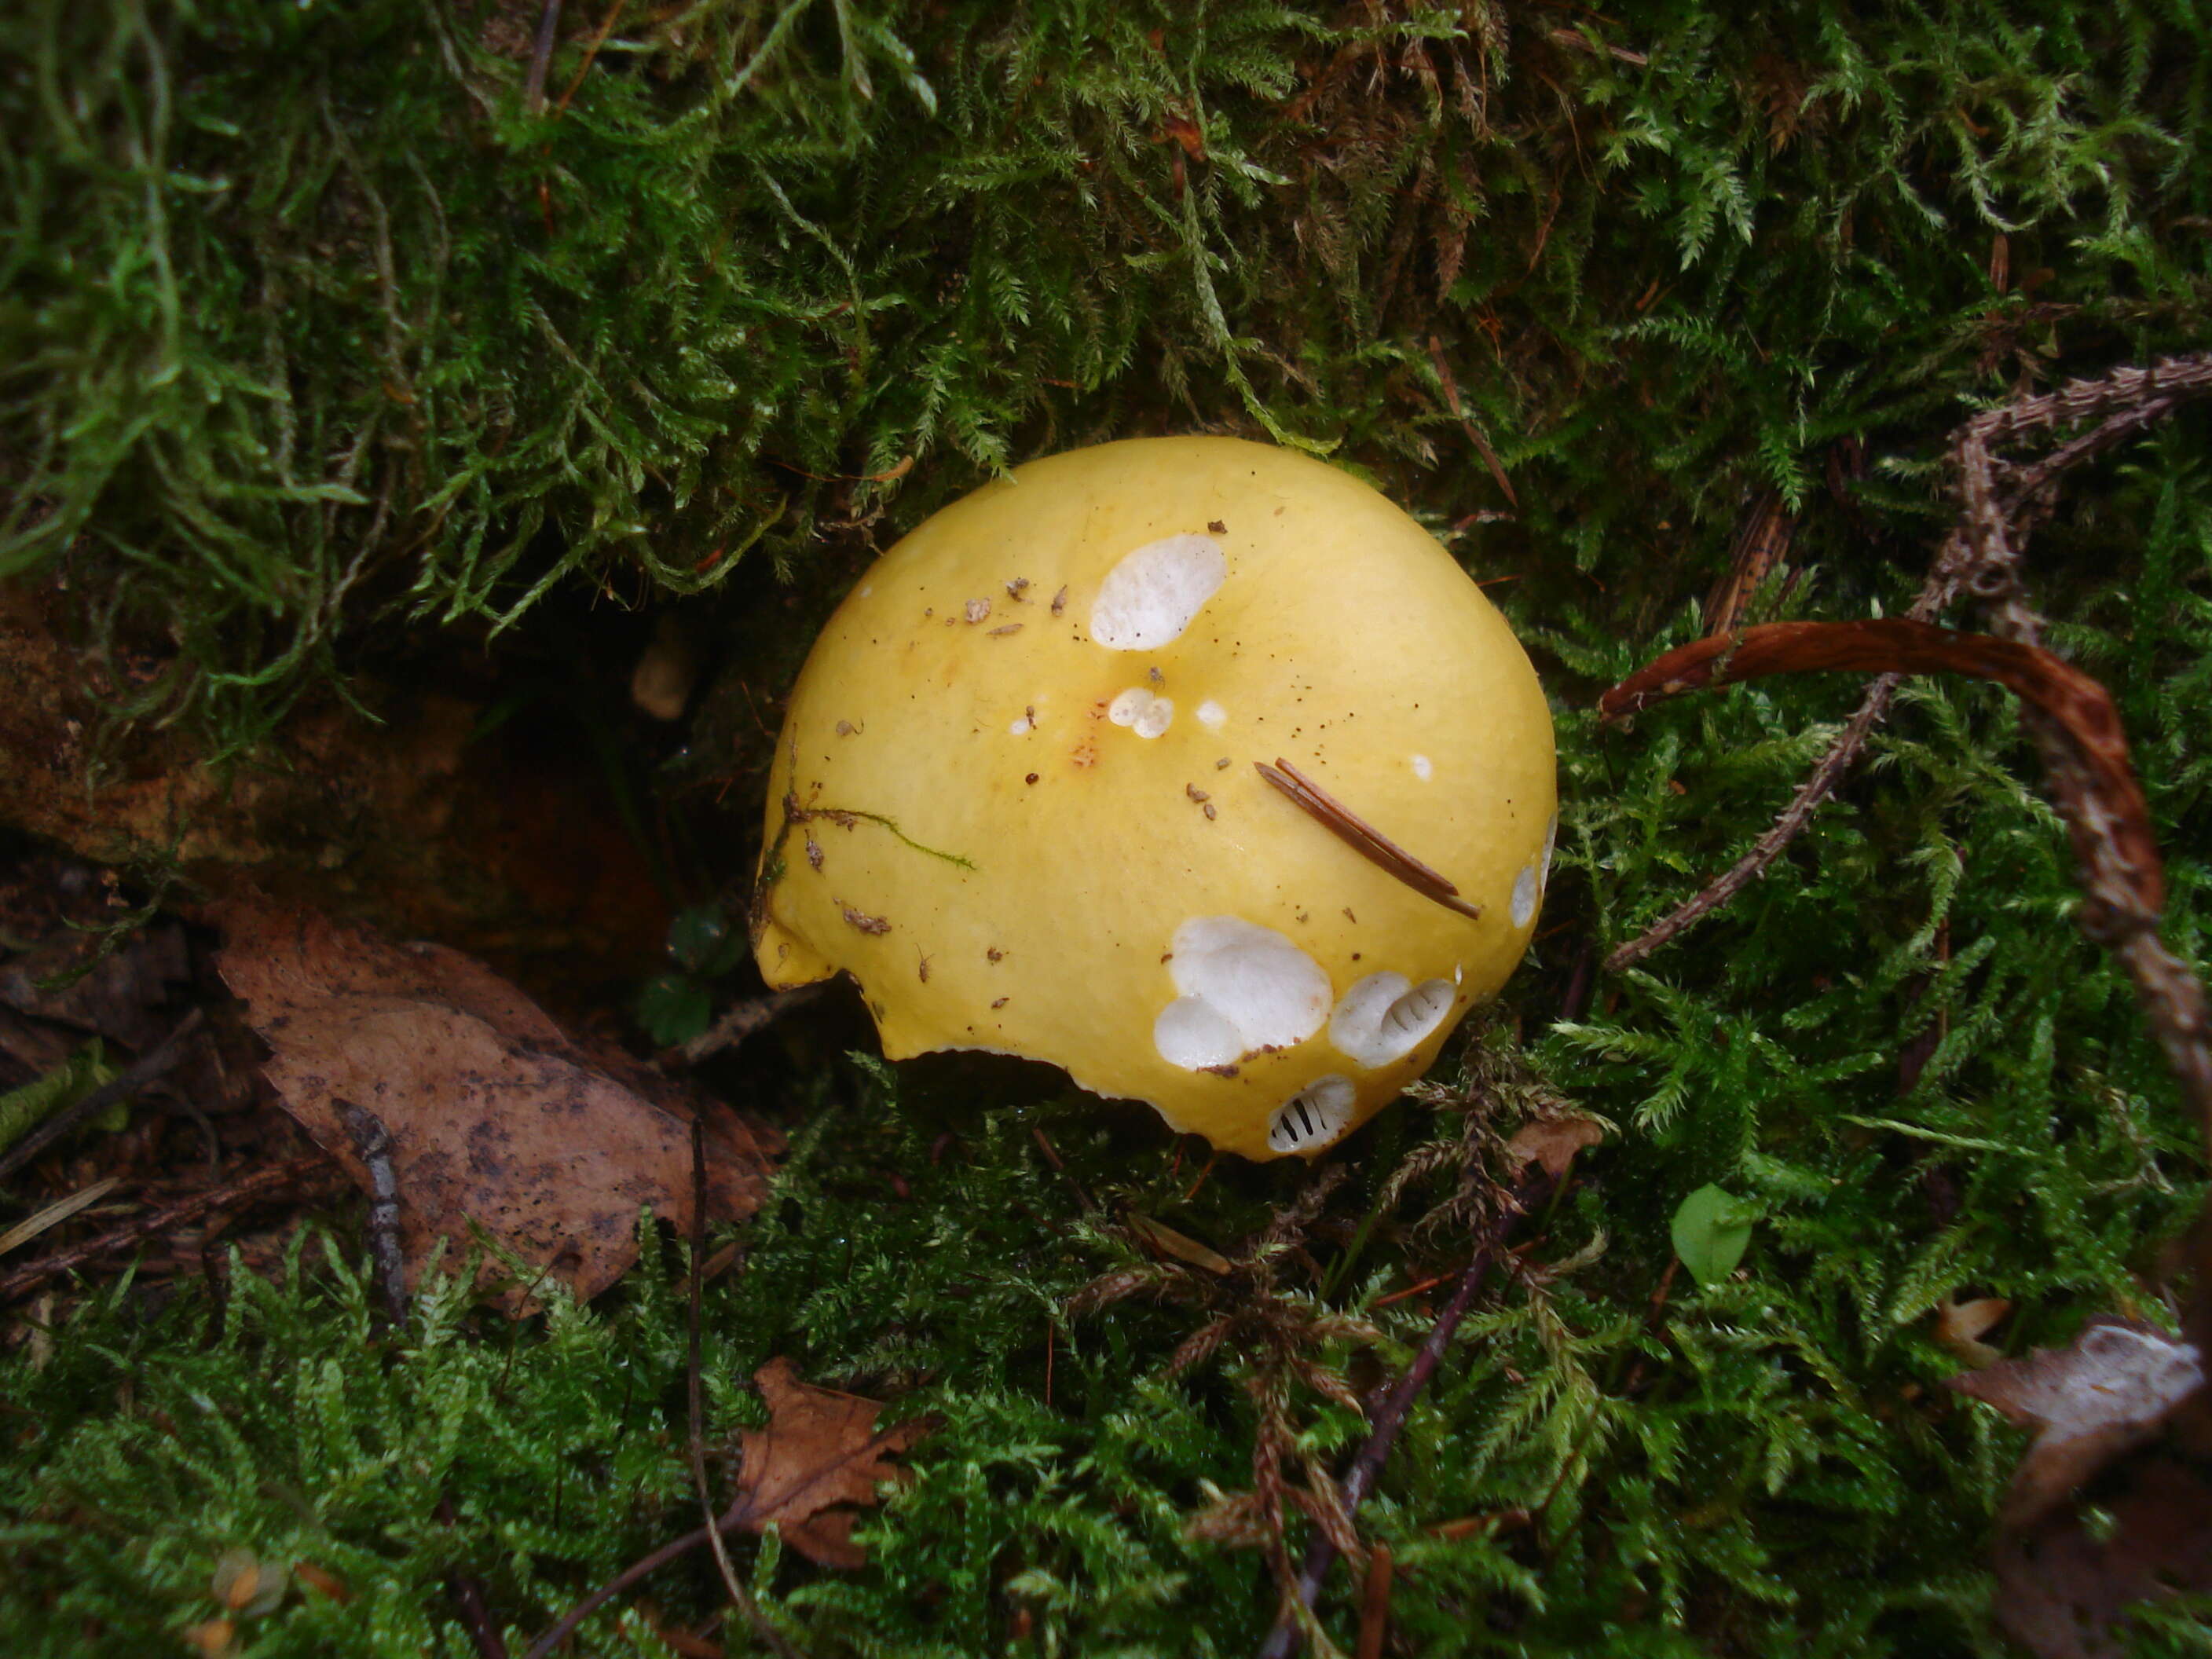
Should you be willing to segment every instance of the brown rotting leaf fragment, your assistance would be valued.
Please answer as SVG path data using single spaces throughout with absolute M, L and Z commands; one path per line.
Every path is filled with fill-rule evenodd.
M 1564 1180 L 1575 1155 L 1580 1151 L 1601 1143 L 1606 1130 L 1595 1119 L 1574 1113 L 1554 1117 L 1534 1119 L 1522 1126 L 1506 1144 L 1505 1155 L 1511 1176 L 1518 1181 L 1533 1162 L 1554 1180 Z
M 292 1116 L 365 1188 L 368 1176 L 339 1113 L 342 1100 L 370 1110 L 390 1135 L 407 1271 L 416 1273 L 440 1238 L 465 1251 L 480 1228 L 530 1272 L 549 1271 L 586 1298 L 611 1285 L 634 1260 L 640 1206 L 683 1224 L 690 1215 L 690 1118 L 704 1112 L 709 1129 L 712 1212 L 739 1220 L 758 1207 L 777 1137 L 621 1054 L 586 1052 L 516 988 L 469 957 L 433 944 L 396 945 L 368 928 L 258 902 L 234 901 L 216 913 L 228 936 L 216 965 L 273 1053 L 264 1073 Z M 503 1304 L 514 1314 L 526 1311 L 526 1298 L 514 1293 Z
M 879 1484 L 907 1479 L 907 1471 L 887 1460 L 909 1449 L 933 1430 L 933 1421 L 921 1418 L 878 1431 L 882 1403 L 805 1383 L 789 1358 L 777 1357 L 761 1368 L 754 1376 L 770 1415 L 768 1428 L 743 1433 L 737 1497 L 724 1522 L 759 1534 L 775 1524 L 784 1542 L 820 1565 L 851 1569 L 866 1565 L 866 1553 L 850 1540 L 858 1508 L 877 1504 Z

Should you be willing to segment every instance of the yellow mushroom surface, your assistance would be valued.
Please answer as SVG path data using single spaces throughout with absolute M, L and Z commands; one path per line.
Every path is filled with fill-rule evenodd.
M 1556 821 L 1553 727 L 1540 684 L 1507 624 L 1455 561 L 1414 521 L 1355 477 L 1298 453 L 1231 438 L 1125 441 L 1041 459 L 943 509 L 871 568 L 824 629 L 793 692 L 773 773 L 756 927 L 758 965 L 777 988 L 848 971 L 859 982 L 890 1058 L 961 1048 L 1052 1061 L 1090 1091 L 1150 1103 L 1170 1125 L 1251 1158 L 1314 1153 L 1343 1137 L 1419 1076 L 1462 1013 L 1500 987 L 1528 945 L 1547 878 Z

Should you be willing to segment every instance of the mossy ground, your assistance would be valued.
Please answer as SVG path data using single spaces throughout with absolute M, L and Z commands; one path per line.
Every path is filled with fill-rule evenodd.
M 892 1078 L 799 1035 L 735 1077 L 799 1131 L 788 1173 L 705 1307 L 709 1431 L 720 1440 L 758 1412 L 744 1381 L 764 1358 L 944 1419 L 849 1575 L 743 1551 L 767 1610 L 807 1654 L 1248 1653 L 1275 1609 L 1264 1553 L 1190 1531 L 1268 1455 L 1292 1485 L 1357 1443 L 1357 1419 L 1240 1343 L 1173 1372 L 1178 1346 L 1219 1313 L 1364 1316 L 1382 1337 L 1314 1351 L 1366 1382 L 1426 1329 L 1423 1299 L 1379 1300 L 1458 1263 L 1447 1147 L 1546 1091 L 1615 1124 L 1419 1405 L 1363 1525 L 1396 1551 L 1395 1639 L 1412 1653 L 1936 1655 L 1990 1650 L 1981 1553 L 2018 1437 L 1936 1386 L 1959 1366 L 1928 1317 L 1950 1295 L 2008 1297 L 2008 1350 L 2062 1340 L 2092 1311 L 2160 1312 L 2160 1269 L 2205 1173 L 2126 987 L 2073 930 L 2068 854 L 2008 704 L 1986 690 L 1919 684 L 1812 834 L 1732 908 L 1559 1018 L 1568 978 L 1721 869 L 1770 820 L 1856 695 L 1843 680 L 1747 687 L 1598 729 L 1592 690 L 1700 627 L 1697 606 L 1759 491 L 1796 513 L 1790 615 L 1899 610 L 1944 527 L 1943 434 L 2010 392 L 2203 343 L 2211 205 L 2205 15 L 2177 3 L 1547 7 L 629 5 L 571 17 L 535 113 L 523 94 L 534 6 L 38 1 L 0 19 L 0 569 L 64 568 L 94 628 L 158 642 L 170 665 L 141 703 L 248 744 L 287 702 L 442 626 L 530 628 L 535 596 L 587 583 L 626 603 L 739 604 L 729 572 L 772 563 L 815 608 L 869 545 L 1014 459 L 1139 430 L 1229 429 L 1326 448 L 1419 511 L 1494 586 L 1556 696 L 1565 810 L 1559 873 L 1532 959 L 1435 1091 L 1363 1131 L 1301 1242 L 1210 1289 L 1070 1312 L 1083 1286 L 1139 1261 L 1115 1218 L 1133 1209 L 1234 1255 L 1305 1188 L 1302 1166 L 1214 1168 L 1156 1129 L 1018 1074 L 927 1064 Z M 441 1576 L 465 1565 L 520 1634 L 693 1521 L 683 1458 L 681 1251 L 662 1243 L 601 1304 L 509 1326 L 447 1286 L 393 1340 L 375 1335 L 343 1217 L 273 1284 L 241 1273 L 228 1307 L 104 1285 L 3 1365 L 10 1448 L 0 1479 L 0 1627 L 25 1654 L 176 1651 L 226 1549 L 316 1564 L 352 1589 L 343 1606 L 305 1588 L 241 1628 L 250 1654 L 466 1653 Z M 2057 644 L 2116 689 L 2170 859 L 2170 940 L 2202 954 L 2212 830 L 2212 495 L 2203 419 L 2186 416 L 2069 485 L 2032 560 Z M 1674 1206 L 1711 1182 L 1760 1209 L 1741 1272 L 1710 1290 L 1669 1273 Z M 647 1587 L 659 1618 L 696 1626 L 719 1593 L 696 1560 Z M 636 1601 L 586 1627 L 583 1651 L 661 1652 Z M 2206 1629 L 2184 1612 L 2142 1638 L 2145 1651 L 2203 1651 Z M 1454 389 L 1513 483 L 1509 504 L 1452 408 Z M 1340 1572 L 1322 1619 L 1348 1644 L 1358 1593 Z M 1409 1158 L 1439 1172 L 1383 1201 Z

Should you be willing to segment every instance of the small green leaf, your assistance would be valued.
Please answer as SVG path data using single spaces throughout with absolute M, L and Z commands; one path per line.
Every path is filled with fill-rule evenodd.
M 678 1047 L 704 1033 L 712 1020 L 713 993 L 704 982 L 689 974 L 672 972 L 648 981 L 635 998 L 635 1012 L 639 1024 L 659 1048 Z
M 1676 1210 L 1671 1224 L 1672 1242 L 1678 1256 L 1701 1285 L 1709 1287 L 1724 1280 L 1736 1267 L 1746 1251 L 1756 1212 L 1752 1206 L 1717 1185 L 1707 1184 L 1689 1194 Z

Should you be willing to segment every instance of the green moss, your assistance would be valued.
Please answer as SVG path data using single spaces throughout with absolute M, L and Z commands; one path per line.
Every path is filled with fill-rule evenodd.
M 2 560 L 62 568 L 95 610 L 173 620 L 179 655 L 149 699 L 244 739 L 288 696 L 405 619 L 516 623 L 550 582 L 592 582 L 625 602 L 714 586 L 742 555 L 824 585 L 853 539 L 878 539 L 1009 461 L 1089 439 L 1200 427 L 1277 432 L 1378 476 L 1492 578 L 1559 699 L 1566 821 L 1543 938 L 1497 1020 L 1457 1060 L 1502 1124 L 1540 1088 L 1619 1126 L 1542 1228 L 1532 1265 L 1473 1325 L 1413 1419 L 1365 1522 L 1398 1553 L 1395 1627 L 1419 1653 L 1990 1652 L 1980 1553 L 2018 1438 L 1948 1394 L 1927 1315 L 1948 1294 L 2009 1297 L 2008 1349 L 2062 1340 L 2093 1310 L 2157 1310 L 2161 1254 L 2202 1196 L 2197 1146 L 2123 982 L 2073 931 L 2068 855 L 2008 703 L 1985 688 L 1917 684 L 1814 832 L 1729 909 L 1557 1021 L 1573 962 L 1632 935 L 1749 845 L 1854 701 L 1846 680 L 1769 684 L 1668 706 L 1607 734 L 1586 713 L 1589 689 L 1688 635 L 1747 501 L 1771 487 L 1799 512 L 1784 608 L 1844 617 L 1902 605 L 1943 526 L 1940 442 L 1961 414 L 2012 392 L 2202 341 L 2209 201 L 2203 21 L 2187 8 L 2061 3 L 1572 9 L 701 5 L 617 17 L 562 114 L 527 112 L 507 13 L 436 5 L 95 4 L 9 12 L 0 119 L 43 142 L 5 151 L 0 459 L 14 490 Z M 719 1439 L 757 1413 L 744 1378 L 767 1355 L 945 1419 L 848 1576 L 746 1546 L 764 1604 L 809 1654 L 1249 1652 L 1276 1605 L 1261 1553 L 1190 1534 L 1287 1425 L 1277 1468 L 1336 1463 L 1357 1436 L 1351 1413 L 1237 1345 L 1175 1371 L 1182 1341 L 1254 1287 L 1245 1280 L 1074 1316 L 1076 1291 L 1140 1260 L 1109 1218 L 1132 1206 L 1232 1255 L 1301 1190 L 1297 1169 L 1194 1169 L 1153 1125 L 957 1065 L 886 1073 L 809 1064 L 782 1108 L 807 1130 L 778 1194 L 708 1299 L 708 1413 Z M 215 1612 L 209 1578 L 225 1548 L 315 1562 L 355 1587 L 343 1610 L 304 1590 L 246 1630 L 253 1654 L 465 1652 L 440 1576 L 465 1564 L 520 1633 L 685 1526 L 678 1261 L 656 1249 L 605 1306 L 508 1328 L 441 1295 L 396 1346 L 373 1338 L 347 1240 L 270 1288 L 246 1276 L 219 1330 L 198 1295 L 105 1294 L 2 1365 L 25 1417 L 0 1478 L 0 1620 L 26 1652 L 143 1654 Z M 2212 830 L 2212 489 L 2196 416 L 2073 480 L 2032 562 L 2061 643 L 2116 687 L 2171 858 L 2172 942 L 2202 954 Z M 1465 1235 L 1444 1218 L 1459 1111 L 1406 1104 L 1349 1144 L 1352 1170 L 1279 1271 L 1282 1317 L 1360 1313 L 1383 1330 L 1372 1353 L 1330 1337 L 1310 1357 L 1363 1379 L 1426 1329 L 1419 1301 L 1375 1302 L 1457 1261 Z M 1712 1182 L 1759 1208 L 1742 1268 L 1711 1289 L 1669 1273 L 1674 1206 Z M 669 1619 L 704 1619 L 718 1592 L 696 1561 L 650 1587 Z M 1510 512 L 1446 396 L 1439 362 L 1514 483 Z M 584 1651 L 654 1650 L 633 1608 L 592 1625 Z M 582 66 L 596 8 L 554 54 L 555 103 Z M 1340 1572 L 1322 1617 L 1348 1644 L 1358 1598 Z M 2145 1651 L 2202 1638 L 2183 1616 Z
M 746 556 L 798 574 L 823 537 L 893 528 L 1024 455 L 1159 426 L 1260 428 L 1390 473 L 1422 507 L 1454 517 L 1502 505 L 1446 405 L 1440 360 L 1516 481 L 1524 514 L 1491 544 L 1509 567 L 1646 586 L 1654 549 L 1712 540 L 1749 483 L 1817 492 L 1836 443 L 1924 443 L 1971 400 L 2077 357 L 2138 356 L 2201 328 L 2204 304 L 2202 21 L 2158 7 L 1649 8 L 1603 27 L 1573 11 L 1304 14 L 1275 6 L 864 9 L 853 3 L 618 8 L 596 54 L 594 20 L 572 14 L 536 113 L 524 101 L 531 7 L 406 0 L 269 8 L 249 0 L 35 0 L 0 21 L 0 118 L 37 138 L 0 160 L 0 463 L 10 488 L 0 572 L 63 558 L 89 603 L 149 619 L 178 654 L 140 707 L 189 706 L 242 738 L 378 618 L 515 620 L 552 582 L 586 580 L 624 602 L 713 586 Z

